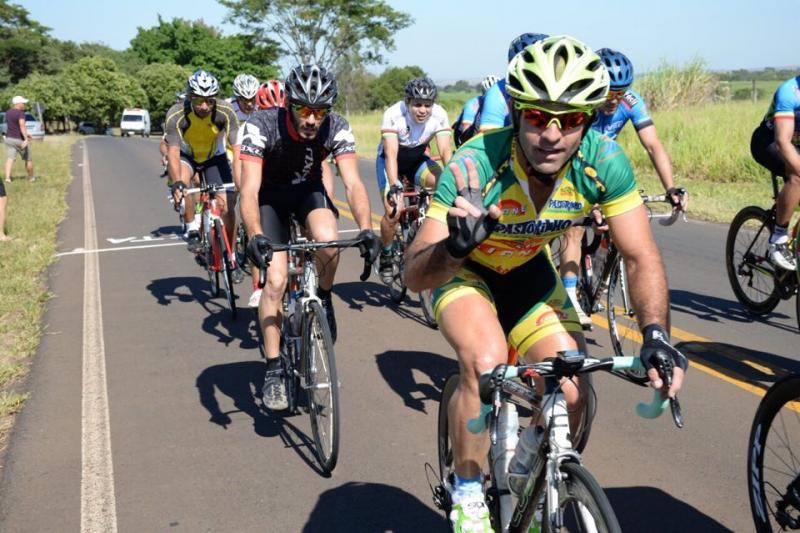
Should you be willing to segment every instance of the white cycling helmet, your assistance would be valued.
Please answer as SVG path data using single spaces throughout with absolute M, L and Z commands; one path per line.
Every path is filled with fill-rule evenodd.
M 233 80 L 233 88 L 234 94 L 237 98 L 241 98 L 247 100 L 251 99 L 255 97 L 260 86 L 260 84 L 257 78 L 248 74 L 240 74 Z
M 499 81 L 498 77 L 492 74 L 490 74 L 483 79 L 481 83 L 482 92 L 485 94 L 493 85 Z
M 197 69 L 189 78 L 187 86 L 187 93 L 191 96 L 211 97 L 217 95 L 219 91 L 219 83 L 215 76 L 208 72 L 202 69 Z

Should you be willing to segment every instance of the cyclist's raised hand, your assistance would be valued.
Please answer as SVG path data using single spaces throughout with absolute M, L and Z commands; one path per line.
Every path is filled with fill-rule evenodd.
M 685 211 L 688 205 L 689 197 L 689 193 L 685 188 L 679 187 L 671 187 L 666 192 L 667 198 L 674 209 Z
M 247 254 L 251 261 L 260 269 L 265 269 L 272 258 L 272 250 L 269 239 L 262 234 L 256 234 L 248 241 L 247 250 Z
M 646 369 L 651 384 L 654 388 L 661 389 L 671 398 L 675 398 L 682 385 L 683 378 L 688 367 L 688 360 L 683 354 L 669 343 L 669 336 L 661 326 L 655 325 L 648 325 L 643 330 L 643 343 L 640 353 L 640 357 Z
M 449 234 L 446 245 L 448 251 L 454 258 L 461 258 L 465 257 L 491 234 L 498 222 L 501 212 L 497 205 L 492 205 L 487 209 L 484 205 L 479 176 L 474 162 L 468 158 L 464 160 L 469 179 L 465 182 L 460 165 L 452 162 L 449 166 L 453 173 L 458 193 L 452 207 L 448 210 L 447 223 L 449 230 Z

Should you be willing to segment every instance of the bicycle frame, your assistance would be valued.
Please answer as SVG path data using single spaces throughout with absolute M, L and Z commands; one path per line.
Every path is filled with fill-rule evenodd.
M 220 272 L 222 268 L 222 255 L 223 251 L 219 249 L 219 243 L 211 237 L 211 231 L 217 221 L 219 221 L 225 246 L 224 252 L 230 259 L 230 264 L 234 270 L 237 266 L 236 257 L 232 250 L 220 209 L 216 199 L 217 192 L 234 188 L 235 184 L 225 184 L 221 186 L 210 186 L 206 184 L 204 175 L 201 171 L 201 186 L 197 188 L 187 189 L 184 194 L 200 194 L 199 201 L 202 205 L 201 234 L 203 241 L 203 249 L 210 247 L 212 262 L 207 266 L 214 272 Z

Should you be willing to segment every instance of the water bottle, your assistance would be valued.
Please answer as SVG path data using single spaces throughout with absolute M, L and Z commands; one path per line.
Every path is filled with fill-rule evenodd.
M 498 488 L 501 490 L 508 490 L 508 481 L 507 468 L 513 457 L 519 438 L 519 423 L 517 410 L 515 404 L 504 403 L 499 413 L 497 427 L 497 441 L 492 447 L 492 455 L 494 463 L 493 469 Z
M 513 457 L 509 465 L 508 472 L 509 489 L 517 495 L 521 494 L 525 487 L 528 476 L 539 457 L 538 451 L 544 431 L 542 427 L 532 425 L 525 429 L 521 434 Z

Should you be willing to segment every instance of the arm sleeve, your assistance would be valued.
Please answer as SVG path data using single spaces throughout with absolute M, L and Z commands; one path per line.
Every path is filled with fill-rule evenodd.
M 437 117 L 436 128 L 436 135 L 443 134 L 451 134 L 452 132 L 449 122 L 448 116 L 446 110 L 440 106 L 437 106 L 438 108 L 436 116 Z
M 630 92 L 625 95 L 627 99 L 629 95 L 633 98 L 630 100 L 631 106 L 631 120 L 636 130 L 640 130 L 653 124 L 653 121 L 647 110 L 644 99 L 640 95 Z
M 330 118 L 334 121 L 331 127 L 332 134 L 330 138 L 330 144 L 326 148 L 329 153 L 337 160 L 343 157 L 354 157 L 356 154 L 355 136 L 347 120 L 342 117 L 337 116 Z
M 261 121 L 257 118 L 252 118 L 242 125 L 239 142 L 240 144 L 240 159 L 261 161 L 264 157 L 268 140 L 266 136 L 266 129 Z
M 607 138 L 599 147 L 597 161 L 597 172 L 605 186 L 605 190 L 600 197 L 600 207 L 605 217 L 612 217 L 627 212 L 641 205 L 642 201 L 637 189 L 635 178 L 629 160 L 617 143 Z
M 461 116 L 460 122 L 474 123 L 476 115 L 480 105 L 480 96 L 475 96 L 467 101 L 464 106 Z
M 227 141 L 229 145 L 233 147 L 238 145 L 239 122 L 238 117 L 235 111 L 232 107 L 229 106 L 225 108 L 225 112 L 227 127 Z
M 790 118 L 794 118 L 795 110 L 800 109 L 800 96 L 797 84 L 794 79 L 782 84 L 775 93 L 775 108 L 774 117 L 779 118 L 783 117 Z
M 388 135 L 392 135 L 396 136 L 398 133 L 398 127 L 394 119 L 394 115 L 392 111 L 395 106 L 392 106 L 384 111 L 384 112 L 381 124 L 381 132 L 382 136 Z
M 170 108 L 167 115 L 165 125 L 165 138 L 168 145 L 176 145 L 180 144 L 180 137 L 178 129 L 180 120 L 183 116 L 183 110 L 182 105 L 179 109 L 177 106 Z

